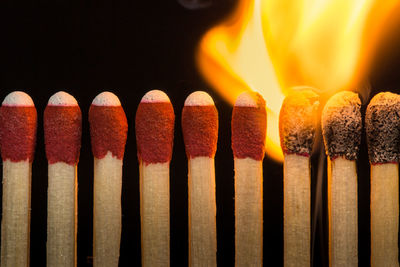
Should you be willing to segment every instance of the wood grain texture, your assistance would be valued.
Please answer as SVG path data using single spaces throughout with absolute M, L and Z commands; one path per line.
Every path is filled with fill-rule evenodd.
M 349 160 L 339 157 L 332 160 L 328 157 L 328 201 L 329 223 L 329 252 L 330 266 L 336 267 L 353 266 L 358 266 L 358 214 L 357 209 L 358 205 L 357 200 L 357 181 L 356 162 L 353 160 Z
M 6 159 L 3 163 L 3 193 L 1 235 L 1 267 L 29 266 L 30 226 L 31 187 L 31 165 L 30 160 L 15 162 Z
M 262 266 L 263 260 L 263 174 L 262 161 L 246 158 L 242 159 L 234 158 L 235 172 L 235 257 L 235 266 Z
M 217 250 L 216 217 L 215 183 L 214 158 L 206 157 L 197 157 L 189 159 L 188 170 L 189 170 L 188 181 L 189 211 L 189 266 L 217 266 L 216 252 Z
M 94 162 L 94 214 L 93 218 L 94 222 L 94 239 L 93 244 L 94 266 L 99 267 L 117 267 L 119 262 L 121 233 L 122 226 L 121 209 L 122 172 L 123 161 L 109 151 L 104 158 L 99 159 L 95 157 Z
M 382 266 L 399 266 L 398 257 L 398 243 L 399 221 L 399 192 L 398 169 L 398 164 L 387 163 L 385 164 L 376 164 L 371 166 L 371 266 L 375 267 Z
M 77 205 L 77 168 L 76 164 L 72 165 L 62 162 L 51 164 L 48 165 L 48 205 L 47 228 L 47 266 L 71 267 L 76 266 L 76 249 Z
M 310 203 L 311 191 L 310 168 L 310 162 L 309 157 L 301 156 L 294 154 L 285 154 L 284 161 L 284 267 L 305 266 L 310 266 L 310 240 L 311 234 L 310 230 L 311 226 L 311 208 Z
M 140 163 L 140 199 L 142 254 L 142 266 L 170 266 L 170 220 L 169 173 L 169 162 L 165 163 L 152 163 L 148 164 Z

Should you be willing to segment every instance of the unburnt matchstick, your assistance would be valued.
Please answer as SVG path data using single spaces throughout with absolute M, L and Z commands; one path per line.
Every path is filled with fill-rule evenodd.
M 310 218 L 311 205 L 310 207 L 311 188 L 310 157 L 312 150 L 316 128 L 318 123 L 317 112 L 319 104 L 318 95 L 311 90 L 307 89 L 293 93 L 286 97 L 281 108 L 279 123 L 281 146 L 284 153 L 284 266 L 310 266 L 310 238 L 311 234 L 310 230 L 311 224 Z
M 263 258 L 263 168 L 262 162 L 265 152 L 266 126 L 267 128 L 265 100 L 258 94 L 249 92 L 243 92 L 237 99 L 233 109 L 232 118 L 232 147 L 234 156 L 235 176 L 235 266 L 262 266 Z
M 360 110 L 361 102 L 357 94 L 349 91 L 342 91 L 332 96 L 328 101 L 323 109 L 321 123 L 326 153 L 328 156 L 328 199 L 329 221 L 329 252 L 330 266 L 358 266 L 358 231 L 357 200 L 357 180 L 356 161 L 358 154 L 361 140 L 362 122 Z
M 36 139 L 37 117 L 36 109 L 30 96 L 23 92 L 16 91 L 7 95 L 2 104 L 0 111 L 1 139 L 1 152 L 3 163 L 3 188 L 2 211 L 1 240 L 1 266 L 29 266 L 30 207 L 31 193 L 31 169 L 34 153 Z
M 398 266 L 398 242 L 399 220 L 399 199 L 398 162 L 400 158 L 400 122 L 399 118 L 400 106 L 400 96 L 396 94 L 387 92 L 377 94 L 370 102 L 367 108 L 365 121 L 369 156 L 371 168 L 371 266 Z
M 103 92 L 95 97 L 89 111 L 89 117 L 92 148 L 94 159 L 94 239 L 93 246 L 94 266 L 102 266 L 107 267 L 118 266 L 120 249 L 121 229 L 121 203 L 122 171 L 123 159 L 128 128 L 126 116 L 119 100 L 117 96 L 110 92 Z
M 143 97 L 137 109 L 135 124 L 136 135 L 140 174 L 140 197 L 142 248 L 142 266 L 169 266 L 170 258 L 170 226 L 169 207 L 170 203 L 169 190 L 169 164 L 171 160 L 174 132 L 174 123 L 175 117 L 172 105 L 168 97 L 164 92 L 157 90 L 152 90 Z
M 188 162 L 188 185 L 189 207 L 189 266 L 216 266 L 216 251 L 217 247 L 216 232 L 216 212 L 215 189 L 215 178 L 214 157 L 217 148 L 218 130 L 218 112 L 211 97 L 205 92 L 197 91 L 188 96 L 185 102 L 182 112 L 182 128 Z
M 44 133 L 46 154 L 48 161 L 48 206 L 47 229 L 47 266 L 76 266 L 77 201 L 77 166 L 81 143 L 81 126 L 82 122 L 81 111 L 75 98 L 64 92 L 59 92 L 50 97 L 48 104 L 44 112 Z

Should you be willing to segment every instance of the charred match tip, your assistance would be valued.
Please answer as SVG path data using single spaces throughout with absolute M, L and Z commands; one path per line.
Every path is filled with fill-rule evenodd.
M 170 161 L 172 156 L 172 151 L 174 132 L 174 123 L 175 117 L 173 107 L 168 97 L 164 92 L 157 90 L 152 90 L 145 94 L 140 103 L 136 113 L 135 125 L 137 146 L 138 157 L 140 161 L 146 164 L 155 163 L 165 163 Z
M 75 98 L 68 93 L 60 91 L 50 97 L 48 104 L 44 112 L 44 134 L 46 155 L 50 165 L 59 162 L 63 162 L 72 165 L 76 164 L 78 162 L 79 158 L 81 144 L 82 120 L 81 111 Z
M 182 113 L 182 129 L 187 156 L 191 158 L 203 156 L 214 157 L 216 151 L 218 136 L 218 112 L 211 97 L 206 92 L 198 91 L 189 95 L 186 100 Z
M 120 100 L 119 99 L 116 95 L 111 92 L 106 91 L 101 93 L 95 97 L 92 103 L 92 105 L 99 106 L 121 106 Z
M 91 105 L 89 111 L 89 116 L 92 151 L 94 156 L 99 159 L 104 158 L 108 152 L 111 152 L 113 156 L 119 159 L 122 159 L 124 155 L 128 128 L 127 119 L 125 113 L 117 96 L 110 92 L 103 92 L 96 96 Z
M 34 107 L 34 103 L 32 99 L 29 95 L 24 92 L 20 91 L 15 91 L 13 92 L 12 92 L 7 95 L 2 103 L 3 106 L 19 106 L 19 107 L 23 106 L 28 107 Z
M 324 108 L 322 114 L 322 132 L 325 145 L 326 154 L 332 159 L 342 156 L 349 160 L 356 160 L 357 158 L 361 140 L 362 126 L 362 119 L 360 110 L 361 104 L 360 99 L 356 93 L 348 91 L 343 91 L 334 95 L 329 99 Z
M 309 89 L 305 89 L 297 92 L 294 92 L 285 98 L 280 111 L 279 126 L 281 145 L 282 149 L 285 154 L 296 154 L 304 156 L 310 156 L 314 142 L 315 133 L 318 122 L 317 113 L 319 105 L 319 96 L 313 91 Z
M 383 92 L 374 96 L 367 107 L 365 120 L 367 140 L 368 145 L 369 159 L 372 164 L 387 163 L 397 163 L 400 159 L 400 96 L 396 94 L 388 92 Z
M 28 160 L 31 162 L 33 161 L 34 151 L 36 140 L 37 116 L 36 109 L 30 96 L 23 92 L 19 91 L 15 91 L 6 96 L 3 102 L 0 110 L 1 140 L 1 154 L 3 160 L 9 160 L 16 162 Z
M 53 106 L 78 106 L 78 104 L 75 98 L 71 95 L 63 91 L 59 91 L 51 96 L 48 102 L 48 105 Z
M 266 118 L 266 110 L 265 101 L 260 94 L 252 92 L 243 92 L 237 99 L 233 109 L 231 126 L 232 130 L 232 147 L 235 158 L 252 158 L 256 160 L 262 160 L 265 153 L 265 144 L 267 123 Z
M 141 103 L 155 103 L 170 102 L 170 100 L 168 96 L 162 91 L 158 90 L 151 90 L 144 95 L 141 101 Z

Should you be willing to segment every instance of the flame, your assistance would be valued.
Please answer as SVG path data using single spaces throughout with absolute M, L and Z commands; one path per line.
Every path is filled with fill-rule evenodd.
M 202 38 L 197 54 L 197 61 L 201 73 L 216 90 L 228 101 L 232 104 L 240 93 L 246 90 L 258 91 L 264 97 L 267 103 L 268 122 L 266 146 L 268 156 L 278 161 L 282 161 L 283 157 L 279 142 L 278 119 L 279 111 L 285 95 L 294 87 L 304 85 L 318 88 L 319 92 L 331 94 L 339 90 L 354 89 L 365 77 L 375 47 L 388 28 L 388 17 L 399 4 L 398 0 L 241 0 L 233 14 L 220 24 L 209 30 Z

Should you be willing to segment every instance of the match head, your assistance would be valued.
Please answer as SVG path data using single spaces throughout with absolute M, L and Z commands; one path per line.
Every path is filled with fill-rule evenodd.
M 81 145 L 82 119 L 81 111 L 75 98 L 66 92 L 60 91 L 50 97 L 48 104 L 44 112 L 44 134 L 46 154 L 49 164 L 60 162 L 63 162 L 72 165 L 77 163 L 79 159 L 80 149 Z
M 188 158 L 191 158 L 203 156 L 213 158 L 217 149 L 218 131 L 218 112 L 211 97 L 206 92 L 198 91 L 189 95 L 186 99 L 182 113 L 182 129 L 186 151 Z
M 104 158 L 108 152 L 111 152 L 113 156 L 119 159 L 122 159 L 124 155 L 128 128 L 127 119 L 125 113 L 117 96 L 110 92 L 103 92 L 95 97 L 90 107 L 89 112 L 90 131 L 91 137 L 92 151 L 94 156 L 99 159 Z
M 361 102 L 357 94 L 349 91 L 342 91 L 332 96 L 327 102 L 323 110 L 321 123 L 322 125 L 322 132 L 324 140 L 326 153 L 331 159 L 341 156 L 345 157 L 348 160 L 356 160 L 357 158 L 361 140 L 362 126 L 362 119 L 360 110 Z
M 367 108 L 365 120 L 367 140 L 368 145 L 369 159 L 372 164 L 387 163 L 397 163 L 400 159 L 400 96 L 396 94 L 388 92 L 384 92 L 376 95 L 372 98 Z
M 137 147 L 138 157 L 140 161 L 146 164 L 157 163 L 165 163 L 170 161 L 172 157 L 172 152 L 174 132 L 174 123 L 175 117 L 173 107 L 167 95 L 163 92 L 159 90 L 152 90 L 144 95 L 137 109 L 135 123 Z
M 15 91 L 7 95 L 4 100 L 0 109 L 0 125 L 2 126 L 0 131 L 1 137 L 1 152 L 3 161 L 9 160 L 16 162 L 28 160 L 32 162 L 33 160 L 36 141 L 37 117 L 36 109 L 30 96 L 23 92 L 19 91 Z
M 265 101 L 260 94 L 253 92 L 243 92 L 237 99 L 233 109 L 231 126 L 232 128 L 232 147 L 235 158 L 252 158 L 256 160 L 262 160 L 265 153 L 265 146 L 267 122 Z
M 304 156 L 310 156 L 314 142 L 315 133 L 318 122 L 317 113 L 319 105 L 319 96 L 313 91 L 309 89 L 294 92 L 285 98 L 280 111 L 279 126 L 281 145 L 282 149 L 285 154 L 296 154 Z

